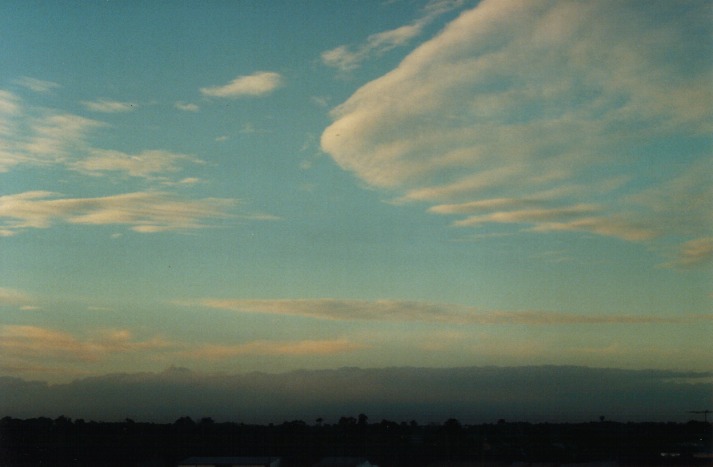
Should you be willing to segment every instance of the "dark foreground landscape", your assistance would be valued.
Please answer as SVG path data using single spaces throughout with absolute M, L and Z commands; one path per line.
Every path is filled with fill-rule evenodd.
M 522 423 L 503 420 L 488 424 L 465 425 L 455 419 L 424 425 L 415 422 L 373 421 L 363 414 L 343 417 L 333 423 L 320 419 L 308 422 L 299 420 L 267 425 L 219 422 L 207 417 L 196 420 L 184 416 L 171 423 L 146 423 L 129 419 L 122 422 L 101 422 L 44 417 L 24 419 L 5 417 L 0 420 L 0 466 L 71 465 L 116 466 L 175 466 L 183 459 L 194 456 L 272 456 L 281 458 L 281 466 L 313 466 L 326 456 L 357 456 L 379 466 L 556 465 L 707 465 L 711 463 L 711 424 L 703 421 L 690 421 L 686 423 L 621 423 L 602 419 L 586 423 Z

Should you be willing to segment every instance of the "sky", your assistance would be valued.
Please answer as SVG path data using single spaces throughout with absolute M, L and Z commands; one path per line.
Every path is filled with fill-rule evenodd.
M 607 1 L 415 0 L 340 2 L 321 0 L 281 1 L 48 2 L 9 0 L 0 3 L 0 376 L 58 383 L 119 373 L 161 373 L 175 367 L 211 374 L 273 373 L 342 368 L 450 368 L 470 366 L 525 367 L 547 365 L 713 372 L 712 163 L 713 131 L 713 4 L 705 1 Z

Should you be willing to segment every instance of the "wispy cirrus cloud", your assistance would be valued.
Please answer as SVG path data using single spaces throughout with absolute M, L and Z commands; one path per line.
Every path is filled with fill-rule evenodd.
M 19 109 L 19 97 L 12 93 L 4 90 L 0 90 L 0 114 L 5 118 L 10 115 L 16 114 Z
M 146 150 L 136 154 L 129 154 L 119 151 L 96 149 L 91 149 L 90 155 L 71 164 L 70 167 L 75 170 L 94 175 L 101 175 L 107 172 L 123 172 L 130 176 L 147 178 L 158 177 L 181 171 L 180 163 L 187 162 L 198 164 L 205 163 L 201 160 L 188 155 L 160 150 Z
M 485 311 L 469 306 L 423 302 L 390 300 L 345 300 L 325 298 L 316 299 L 251 300 L 247 299 L 207 299 L 176 301 L 178 305 L 226 310 L 245 313 L 262 313 L 306 317 L 325 320 L 350 321 L 420 322 L 433 323 L 472 324 L 490 324 L 566 325 L 579 324 L 633 324 L 686 323 L 704 318 L 698 315 L 662 317 L 658 316 L 605 314 L 580 314 L 542 311 Z
M 309 340 L 281 341 L 259 340 L 236 344 L 200 344 L 178 354 L 191 360 L 219 360 L 245 356 L 284 356 L 325 355 L 333 355 L 352 352 L 366 348 L 364 344 L 353 342 L 347 339 L 337 339 L 333 340 Z
M 28 106 L 15 94 L 0 90 L 0 152 L 0 172 L 6 172 L 18 167 L 45 167 L 62 166 L 69 170 L 95 176 L 122 174 L 159 182 L 164 185 L 185 185 L 197 181 L 197 177 L 172 178 L 182 172 L 187 165 L 205 164 L 203 160 L 195 156 L 159 149 L 144 150 L 132 153 L 94 147 L 91 140 L 95 130 L 107 126 L 104 122 L 68 113 L 62 113 L 49 109 L 39 109 Z
M 31 90 L 31 91 L 41 93 L 45 93 L 57 88 L 61 87 L 60 84 L 50 81 L 42 80 L 30 77 L 25 76 L 15 81 L 19 85 Z
M 173 105 L 179 110 L 190 112 L 196 112 L 200 110 L 200 108 L 197 104 L 178 101 Z
M 170 345 L 166 340 L 157 337 L 146 340 L 137 340 L 129 330 L 123 329 L 107 329 L 96 332 L 89 338 L 81 339 L 67 332 L 44 327 L 28 325 L 0 325 L 0 349 L 4 359 L 30 359 L 41 357 L 52 359 L 62 359 L 84 361 L 92 361 L 105 357 L 109 354 L 143 351 L 150 349 L 166 348 Z
M 672 260 L 661 265 L 667 267 L 686 269 L 704 263 L 710 262 L 713 258 L 713 237 L 706 237 L 690 240 L 683 243 Z
M 710 33 L 709 10 L 697 3 L 681 9 L 660 2 L 655 10 L 638 3 L 605 2 L 581 3 L 558 1 L 547 3 L 485 0 L 450 23 L 442 32 L 418 47 L 392 71 L 360 88 L 348 100 L 331 111 L 334 122 L 322 133 L 321 146 L 343 169 L 353 172 L 363 183 L 396 196 L 397 203 L 417 202 L 431 204 L 430 212 L 455 217 L 455 227 L 501 224 L 534 232 L 585 232 L 639 242 L 684 234 L 684 241 L 709 235 L 711 198 L 700 182 L 711 171 L 701 170 L 709 156 L 701 143 L 685 157 L 699 168 L 687 174 L 679 168 L 663 168 L 656 178 L 640 168 L 659 163 L 649 147 L 655 141 L 701 140 L 713 127 L 710 44 L 702 44 L 698 35 Z
M 19 96 L 7 91 L 0 90 L 0 136 L 0 172 L 6 172 L 18 166 L 46 166 L 66 163 L 80 157 L 90 148 L 87 138 L 92 130 L 104 126 L 102 122 L 73 114 L 44 109 L 32 109 L 26 106 Z
M 161 192 L 138 192 L 94 198 L 61 198 L 58 194 L 44 191 L 32 191 L 13 195 L 0 196 L 0 229 L 7 235 L 13 235 L 30 228 L 47 228 L 56 223 L 92 225 L 127 225 L 133 231 L 145 233 L 188 230 L 210 227 L 213 221 L 233 217 L 232 210 L 237 204 L 236 199 L 208 198 L 193 200 L 181 199 L 172 194 Z
M 259 339 L 235 343 L 228 343 L 197 341 L 188 342 L 184 340 L 168 338 L 160 335 L 138 336 L 133 330 L 125 328 L 90 328 L 72 332 L 38 325 L 0 324 L 0 368 L 7 372 L 35 377 L 40 374 L 55 374 L 65 377 L 78 374 L 93 374 L 110 360 L 119 366 L 126 365 L 136 369 L 136 359 L 140 356 L 141 360 L 155 364 L 159 362 L 189 362 L 195 364 L 211 364 L 249 357 L 288 358 L 331 356 L 356 352 L 368 348 L 368 345 L 345 338 L 328 339 L 272 340 Z
M 358 68 L 364 60 L 368 59 L 371 55 L 380 55 L 394 48 L 405 44 L 415 37 L 421 34 L 425 22 L 421 20 L 412 24 L 371 35 L 367 39 L 366 43 L 355 49 L 342 45 L 326 51 L 321 54 L 321 58 L 324 65 L 338 69 L 343 72 L 352 70 Z
M 138 109 L 139 105 L 134 102 L 119 101 L 107 99 L 101 99 L 94 101 L 82 101 L 82 104 L 89 110 L 104 113 L 110 113 L 129 112 Z
M 35 310 L 40 308 L 36 305 L 36 301 L 32 296 L 25 292 L 17 289 L 0 287 L 0 306 L 10 306 L 17 307 L 23 310 Z M 1 231 L 0 236 L 3 236 Z
M 87 138 L 92 130 L 104 126 L 103 122 L 68 113 L 62 113 L 51 111 L 43 111 L 36 115 L 25 107 L 19 97 L 6 91 L 0 91 L 0 135 L 4 136 L 0 140 L 0 172 L 6 172 L 18 166 L 33 166 L 37 167 L 68 163 L 85 153 L 90 147 Z
M 536 222 L 531 218 L 529 222 L 535 225 L 529 230 L 536 232 L 588 232 L 603 236 L 614 237 L 630 241 L 643 241 L 652 239 L 662 234 L 660 229 L 649 222 L 637 222 L 628 217 L 621 215 L 603 215 L 583 217 L 566 221 L 556 221 Z M 506 216 L 510 213 L 503 213 Z
M 480 224 L 492 222 L 505 223 L 536 223 L 558 219 L 573 217 L 579 217 L 600 210 L 596 205 L 576 205 L 557 208 L 523 209 L 507 211 L 500 211 L 484 215 L 472 216 L 456 222 L 453 225 L 460 226 L 474 226 Z
M 283 85 L 284 80 L 281 74 L 274 72 L 261 71 L 248 75 L 238 76 L 228 84 L 201 88 L 200 91 L 203 95 L 213 97 L 232 98 L 251 97 L 263 96 L 271 93 L 278 88 Z
M 322 64 L 345 72 L 356 69 L 366 60 L 372 57 L 381 55 L 390 50 L 407 44 L 416 37 L 422 34 L 424 27 L 438 16 L 446 12 L 462 6 L 463 1 L 439 1 L 429 3 L 424 10 L 424 15 L 411 23 L 403 26 L 370 35 L 364 43 L 355 47 L 344 45 L 325 51 L 321 55 Z
M 16 153 L 13 143 L 9 139 L 13 133 L 16 123 L 16 115 L 20 109 L 20 100 L 18 96 L 8 91 L 0 90 L 0 173 L 6 172 L 21 162 L 23 157 Z
M 92 129 L 103 126 L 105 123 L 72 114 L 52 114 L 30 119 L 29 135 L 19 137 L 15 142 L 15 148 L 19 154 L 18 159 L 31 164 L 42 165 L 64 163 L 75 158 L 77 153 L 83 153 L 88 149 L 87 136 Z

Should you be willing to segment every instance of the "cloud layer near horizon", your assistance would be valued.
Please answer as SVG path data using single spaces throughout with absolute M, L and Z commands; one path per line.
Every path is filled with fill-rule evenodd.
M 363 86 L 331 113 L 335 121 L 322 133 L 321 146 L 340 165 L 368 185 L 393 194 L 398 202 L 423 202 L 431 205 L 430 212 L 456 217 L 454 227 L 513 224 L 536 232 L 586 232 L 633 241 L 645 241 L 668 236 L 697 242 L 698 248 L 685 248 L 671 264 L 690 266 L 711 256 L 706 238 L 711 226 L 710 154 L 687 154 L 684 149 L 679 157 L 700 159 L 687 169 L 672 167 L 656 181 L 638 169 L 656 158 L 655 143 L 683 137 L 704 139 L 712 130 L 710 64 L 690 59 L 710 55 L 710 9 L 703 3 L 692 3 L 679 10 L 666 3 L 616 2 L 533 2 L 486 0 L 448 25 L 440 34 L 418 47 L 392 71 Z
M 707 404 L 713 387 L 710 382 L 711 373 L 699 373 L 667 371 L 603 369 L 565 366 L 525 366 L 521 367 L 473 367 L 433 369 L 408 367 L 377 369 L 344 368 L 337 370 L 301 371 L 277 374 L 256 373 L 234 374 L 215 374 L 172 368 L 161 373 L 115 374 L 77 380 L 68 384 L 49 385 L 39 382 L 27 382 L 16 378 L 0 377 L 0 412 L 14 417 L 65 416 L 90 420 L 123 420 L 127 417 L 142 421 L 171 422 L 185 415 L 197 418 L 209 416 L 219 421 L 227 420 L 254 423 L 267 423 L 298 419 L 310 422 L 320 416 L 328 423 L 335 423 L 341 416 L 365 413 L 373 420 L 388 419 L 400 421 L 439 422 L 454 417 L 465 423 L 492 423 L 501 418 L 511 421 L 595 421 L 603 414 L 607 419 L 619 421 L 683 421 L 691 418 L 687 411 Z
M 388 300 L 351 300 L 324 298 L 322 299 L 289 299 L 275 300 L 235 299 L 208 299 L 177 301 L 176 304 L 192 307 L 203 307 L 249 313 L 261 313 L 298 316 L 327 320 L 348 321 L 379 321 L 469 324 L 516 324 L 539 325 L 591 324 L 629 324 L 686 323 L 713 319 L 710 315 L 693 314 L 664 317 L 645 315 L 638 316 L 615 314 L 581 314 L 539 311 L 483 311 L 471 306 L 410 301 Z
M 96 374 L 96 368 L 101 367 L 111 361 L 123 363 L 135 367 L 134 361 L 139 355 L 152 362 L 188 362 L 202 365 L 247 357 L 268 358 L 314 357 L 335 355 L 353 352 L 366 348 L 366 344 L 353 341 L 346 338 L 277 340 L 259 339 L 226 343 L 212 342 L 193 342 L 167 337 L 159 333 L 149 336 L 139 336 L 128 328 L 89 328 L 80 333 L 73 333 L 51 327 L 31 325 L 0 324 L 0 372 L 12 374 L 44 374 L 47 378 L 55 373 L 64 376 L 61 380 L 66 380 L 68 375 L 79 375 Z M 0 306 L 30 302 L 30 298 L 16 291 L 0 288 Z

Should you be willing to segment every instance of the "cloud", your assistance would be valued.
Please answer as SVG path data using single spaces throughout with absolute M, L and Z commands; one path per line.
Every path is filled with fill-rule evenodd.
M 192 156 L 159 149 L 144 150 L 134 154 L 93 147 L 89 140 L 93 130 L 107 125 L 103 122 L 67 113 L 58 113 L 50 110 L 26 108 L 18 97 L 8 92 L 0 90 L 0 152 L 0 172 L 5 172 L 19 166 L 47 167 L 58 165 L 90 175 L 103 175 L 111 173 L 123 172 L 130 176 L 169 182 L 168 176 L 180 172 L 182 163 L 203 164 L 202 160 Z
M 198 105 L 193 103 L 189 103 L 181 102 L 180 101 L 175 103 L 175 107 L 179 110 L 191 112 L 196 112 L 200 109 Z
M 24 309 L 27 307 L 35 307 L 31 304 L 33 300 L 28 294 L 20 290 L 9 288 L 0 287 L 0 306 L 18 306 Z
M 472 216 L 456 222 L 455 225 L 460 226 L 472 226 L 480 224 L 493 222 L 502 223 L 536 223 L 558 219 L 575 217 L 579 217 L 584 214 L 589 214 L 598 210 L 598 207 L 593 205 L 578 205 L 560 208 L 542 209 L 526 209 L 507 211 L 500 211 L 486 215 Z
M 213 344 L 199 345 L 179 354 L 185 358 L 203 360 L 216 360 L 249 355 L 254 356 L 280 356 L 284 357 L 310 355 L 333 355 L 351 352 L 365 348 L 363 344 L 354 343 L 346 339 L 330 340 L 274 341 L 260 340 L 239 344 L 225 345 Z
M 362 62 L 374 55 L 380 55 L 396 47 L 404 45 L 413 38 L 421 34 L 425 22 L 419 21 L 415 23 L 379 33 L 370 35 L 365 43 L 355 50 L 350 49 L 347 45 L 342 45 L 330 50 L 324 51 L 321 55 L 322 63 L 327 66 L 332 67 L 344 72 L 358 68 Z
M 135 339 L 130 331 L 123 329 L 112 329 L 99 331 L 90 339 L 79 339 L 71 334 L 53 329 L 27 325 L 0 325 L 0 348 L 3 360 L 26 359 L 42 358 L 81 361 L 95 361 L 110 354 L 141 351 L 149 349 L 163 348 L 169 345 L 165 340 L 158 338 L 142 341 Z
M 5 116 L 16 114 L 19 110 L 19 106 L 20 98 L 12 93 L 8 91 L 0 90 L 0 115 Z
M 634 2 L 530 2 L 485 0 L 447 25 L 441 33 L 417 47 L 394 70 L 363 86 L 331 112 L 334 122 L 322 133 L 321 146 L 341 168 L 351 172 L 367 185 L 392 195 L 399 203 L 418 202 L 429 205 L 432 213 L 457 217 L 453 225 L 476 227 L 487 224 L 513 224 L 532 232 L 583 232 L 640 242 L 678 235 L 691 239 L 706 236 L 711 204 L 701 181 L 710 171 L 701 170 L 709 155 L 699 148 L 684 157 L 700 170 L 686 174 L 666 164 L 664 157 L 676 157 L 677 140 L 701 141 L 712 130 L 710 46 L 699 40 L 710 32 L 709 11 L 700 3 L 677 9 L 663 1 L 652 5 Z M 356 63 L 348 48 L 333 50 L 332 59 L 346 68 Z M 659 142 L 675 152 L 666 156 L 653 155 L 650 146 Z M 660 165 L 662 169 L 655 178 L 640 168 Z
M 0 173 L 6 172 L 16 165 L 22 162 L 23 157 L 16 153 L 11 137 L 15 128 L 16 124 L 17 115 L 20 111 L 20 98 L 11 92 L 0 90 Z
M 16 81 L 16 83 L 34 92 L 45 93 L 57 88 L 62 87 L 57 83 L 38 79 L 29 77 L 22 77 Z
M 30 133 L 25 137 L 20 136 L 15 142 L 14 148 L 19 152 L 18 160 L 34 165 L 42 165 L 64 163 L 74 158 L 76 154 L 85 152 L 88 148 L 86 138 L 89 131 L 95 128 L 103 126 L 102 122 L 71 114 L 56 114 L 51 114 L 32 119 L 30 119 Z
M 136 363 L 131 361 L 138 355 L 147 362 L 179 361 L 198 362 L 202 365 L 225 361 L 238 361 L 242 358 L 280 357 L 278 358 L 332 356 L 350 353 L 367 348 L 367 345 L 344 338 L 329 339 L 283 340 L 256 340 L 237 343 L 201 342 L 168 339 L 157 335 L 144 338 L 137 337 L 132 330 L 124 328 L 98 328 L 72 333 L 52 328 L 33 325 L 0 324 L 0 369 L 16 368 L 15 374 L 33 374 L 33 369 L 52 361 L 58 373 L 65 371 L 72 374 L 95 371 L 100 366 L 129 364 L 136 369 Z M 101 308 L 89 307 L 89 311 L 108 311 Z
M 425 22 L 419 21 L 409 25 L 402 26 L 398 28 L 370 35 L 367 39 L 366 43 L 354 50 L 349 47 L 344 45 L 325 51 L 321 55 L 322 63 L 327 66 L 335 68 L 343 72 L 350 71 L 359 67 L 362 62 L 375 55 L 380 55 L 396 47 L 405 45 L 412 39 L 421 34 Z
M 496 209 L 511 208 L 521 208 L 530 205 L 535 205 L 540 204 L 536 201 L 532 201 L 523 199 L 511 198 L 492 198 L 454 204 L 443 204 L 430 207 L 427 212 L 447 215 L 456 214 L 468 214 Z
M 631 241 L 642 241 L 652 239 L 658 236 L 660 233 L 659 229 L 653 226 L 638 224 L 630 219 L 619 215 L 592 217 L 583 217 L 575 220 L 564 222 L 545 222 L 537 223 L 531 230 L 537 232 L 577 231 L 584 232 L 589 232 L 604 236 L 609 236 Z
M 703 238 L 699 238 L 688 241 L 682 244 L 675 259 L 663 265 L 664 267 L 689 268 L 701 264 L 710 262 L 713 258 L 713 237 L 707 237 Z
M 248 75 L 239 76 L 226 85 L 201 88 L 200 90 L 203 95 L 213 97 L 239 98 L 249 96 L 261 96 L 269 94 L 282 85 L 283 81 L 283 77 L 278 73 L 261 71 Z
M 175 181 L 162 180 L 162 184 L 166 186 L 189 186 L 198 184 L 206 182 L 202 179 L 197 177 L 185 177 L 185 178 Z
M 475 307 L 459 305 L 409 301 L 387 300 L 368 301 L 364 300 L 324 299 L 247 300 L 243 299 L 208 299 L 177 301 L 177 305 L 218 309 L 247 313 L 262 313 L 306 317 L 325 320 L 348 321 L 422 322 L 431 323 L 472 324 L 496 325 L 500 324 L 555 325 L 609 324 L 640 324 L 685 323 L 702 319 L 698 315 L 663 317 L 640 315 L 621 315 L 581 314 L 539 311 L 481 311 Z
M 261 133 L 269 133 L 269 130 L 262 129 L 258 128 L 256 128 L 254 124 L 250 122 L 246 122 L 241 128 L 239 131 L 240 134 L 247 135 Z
M 696 160 L 676 171 L 670 171 L 670 176 L 662 182 L 633 194 L 624 197 L 622 201 L 628 204 L 655 214 L 655 220 L 661 228 L 667 232 L 686 237 L 700 237 L 707 236 L 713 229 L 713 185 L 710 180 L 713 172 L 713 159 L 705 158 L 701 160 Z
M 171 182 L 166 178 L 181 171 L 181 164 L 203 164 L 202 160 L 192 156 L 159 149 L 144 150 L 134 154 L 93 147 L 89 140 L 93 130 L 107 125 L 103 122 L 67 113 L 58 113 L 50 110 L 26 108 L 18 97 L 8 92 L 0 90 L 0 136 L 5 136 L 0 139 L 0 172 L 8 171 L 17 166 L 47 167 L 55 165 L 60 165 L 72 170 L 95 176 L 112 173 L 123 172 L 130 176 L 156 180 L 166 183 Z M 113 106 L 118 111 L 120 105 Z M 108 111 L 112 106 L 106 106 Z
M 88 157 L 78 160 L 70 165 L 71 169 L 94 175 L 99 175 L 108 172 L 123 172 L 134 177 L 150 178 L 180 171 L 179 162 L 204 163 L 199 159 L 188 155 L 159 150 L 146 150 L 134 155 L 128 154 L 118 151 L 93 149 Z
M 9 92 L 0 90 L 0 141 L 0 172 L 6 172 L 18 166 L 33 166 L 38 167 L 69 163 L 86 153 L 90 147 L 87 139 L 91 130 L 104 126 L 104 123 L 69 113 L 63 113 L 45 109 L 35 109 L 26 107 L 19 97 Z
M 350 71 L 357 68 L 366 60 L 374 56 L 379 56 L 397 47 L 406 45 L 414 38 L 421 34 L 425 26 L 441 14 L 461 6 L 462 2 L 454 1 L 430 2 L 425 9 L 425 15 L 410 24 L 373 34 L 368 37 L 365 43 L 357 47 L 351 47 L 344 45 L 325 51 L 321 55 L 322 63 L 327 66 L 335 68 L 343 72 Z
M 127 225 L 136 232 L 149 233 L 203 228 L 211 226 L 210 221 L 232 217 L 231 210 L 237 203 L 234 199 L 208 198 L 193 200 L 180 199 L 169 193 L 159 192 L 138 192 L 95 198 L 59 198 L 57 194 L 43 191 L 32 191 L 13 195 L 0 196 L 0 228 L 12 235 L 29 228 L 47 228 L 56 223 L 91 225 L 111 225 L 118 224 Z
M 137 103 L 131 102 L 126 102 L 104 99 L 100 99 L 96 101 L 82 101 L 82 104 L 88 109 L 92 111 L 106 113 L 128 112 L 136 110 L 139 107 Z
M 324 108 L 328 107 L 329 98 L 324 96 L 312 96 L 309 100 L 317 106 L 317 107 Z
M 713 389 L 710 372 L 700 372 L 608 369 L 567 366 L 520 366 L 510 367 L 416 368 L 412 367 L 376 369 L 344 368 L 333 370 L 304 370 L 275 374 L 256 372 L 240 374 L 215 374 L 174 367 L 159 373 L 122 373 L 79 379 L 67 384 L 49 384 L 6 377 L 0 378 L 0 411 L 24 418 L 44 416 L 53 418 L 63 414 L 75 418 L 112 421 L 133 417 L 143 421 L 172 422 L 180 417 L 220 416 L 222 420 L 264 424 L 296 419 L 309 420 L 319 417 L 333 423 L 346 414 L 366 413 L 373 420 L 415 420 L 421 423 L 438 422 L 454 417 L 463 423 L 491 423 L 499 419 L 533 422 L 571 422 L 594 421 L 604 414 L 608 419 L 623 422 L 633 421 L 660 422 L 689 420 L 691 407 L 705 407 Z

